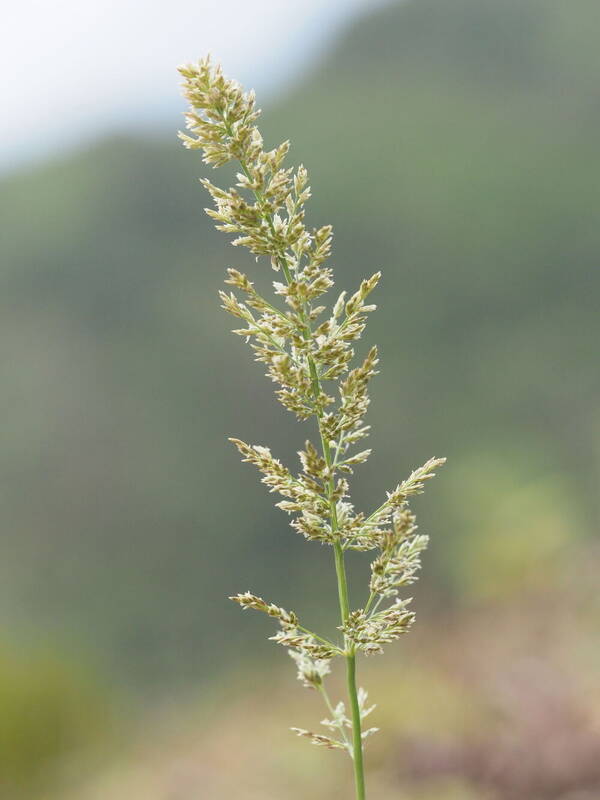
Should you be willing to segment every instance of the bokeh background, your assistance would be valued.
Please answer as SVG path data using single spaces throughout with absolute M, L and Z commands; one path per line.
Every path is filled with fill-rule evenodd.
M 292 138 L 291 161 L 306 164 L 311 176 L 310 224 L 334 224 L 337 285 L 349 288 L 379 267 L 385 275 L 366 337 L 381 346 L 382 370 L 373 385 L 371 459 L 353 481 L 356 504 L 370 508 L 401 478 L 432 455 L 447 455 L 449 463 L 417 505 L 422 530 L 433 536 L 416 596 L 418 623 L 412 635 L 362 665 L 361 680 L 379 706 L 372 721 L 385 731 L 370 741 L 368 759 L 372 800 L 597 800 L 600 794 L 600 601 L 598 596 L 600 435 L 600 160 L 600 35 L 597 0 L 413 0 L 404 3 L 320 2 L 65 2 L 49 5 L 29 1 L 9 9 L 2 81 L 5 113 L 0 141 L 1 280 L 0 573 L 0 797 L 7 800 L 225 800 L 290 800 L 351 795 L 349 768 L 342 756 L 312 748 L 285 731 L 292 724 L 311 727 L 323 716 L 318 699 L 301 688 L 284 653 L 267 642 L 269 623 L 230 605 L 227 595 L 250 587 L 324 628 L 335 625 L 333 567 L 326 551 L 295 536 L 249 467 L 240 465 L 226 435 L 269 445 L 292 465 L 304 433 L 279 404 L 215 299 L 226 266 L 267 270 L 230 247 L 202 213 L 207 201 L 196 178 L 207 173 L 199 155 L 183 150 L 176 138 L 183 108 L 175 65 L 212 51 L 229 73 L 258 89 L 267 145 Z M 351 569 L 355 584 L 365 577 L 365 560 L 357 558 Z

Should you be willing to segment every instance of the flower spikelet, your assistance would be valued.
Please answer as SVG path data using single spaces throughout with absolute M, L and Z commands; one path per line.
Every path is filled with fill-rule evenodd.
M 393 520 L 393 530 L 383 535 L 380 555 L 371 563 L 371 575 L 370 588 L 372 593 L 385 597 L 396 595 L 399 588 L 414 583 L 417 579 L 417 573 L 421 566 L 420 555 L 427 546 L 429 537 L 422 535 L 412 535 L 416 528 L 416 518 L 407 508 L 396 513 Z
M 392 606 L 369 616 L 362 609 L 351 612 L 344 625 L 339 628 L 356 647 L 368 655 L 383 653 L 383 645 L 393 641 L 409 630 L 414 620 L 414 613 L 406 608 L 412 598 L 402 600 L 397 599 Z
M 286 647 L 292 648 L 304 656 L 313 660 L 314 671 L 322 677 L 327 673 L 326 664 L 322 663 L 331 659 L 342 652 L 333 644 L 322 638 L 317 639 L 315 635 L 300 626 L 298 617 L 295 613 L 268 602 L 248 591 L 231 597 L 232 601 L 239 603 L 243 609 L 253 608 L 279 620 L 280 630 L 269 639 Z
M 347 745 L 324 735 L 316 733 L 300 728 L 293 727 L 289 729 L 301 737 L 308 738 L 311 742 L 313 744 L 317 746 L 321 746 L 331 750 L 338 749 L 347 749 Z
M 330 673 L 330 659 L 325 659 L 311 658 L 305 650 L 297 650 L 290 650 L 289 654 L 295 662 L 297 667 L 297 679 L 307 688 L 315 688 L 319 686 L 323 683 L 323 678 Z

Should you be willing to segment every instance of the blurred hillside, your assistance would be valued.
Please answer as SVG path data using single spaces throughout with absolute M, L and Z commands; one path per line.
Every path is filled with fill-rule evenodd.
M 334 224 L 337 285 L 350 288 L 380 266 L 385 274 L 367 339 L 381 344 L 382 370 L 373 387 L 373 459 L 359 473 L 354 498 L 368 508 L 415 466 L 433 455 L 448 455 L 450 465 L 428 490 L 420 522 L 435 535 L 420 591 L 431 620 L 437 602 L 474 602 L 552 579 L 576 545 L 597 530 L 600 427 L 598 358 L 600 278 L 599 160 L 600 106 L 597 4 L 589 0 L 420 0 L 379 12 L 357 24 L 291 95 L 263 116 L 267 144 L 292 138 L 291 160 L 308 166 L 314 193 L 311 224 Z M 207 174 L 199 156 L 182 150 L 174 135 L 170 139 L 116 138 L 0 184 L 2 224 L 1 331 L 0 525 L 3 532 L 0 597 L 6 636 L 76 642 L 127 681 L 205 680 L 243 643 L 266 631 L 261 622 L 230 608 L 225 596 L 248 587 L 317 618 L 324 594 L 330 599 L 331 570 L 324 553 L 296 538 L 255 477 L 225 442 L 227 434 L 267 445 L 291 462 L 304 434 L 278 406 L 259 366 L 251 362 L 215 298 L 227 265 L 270 274 L 229 247 L 201 211 L 208 202 L 194 176 Z M 225 172 L 210 177 L 225 184 Z

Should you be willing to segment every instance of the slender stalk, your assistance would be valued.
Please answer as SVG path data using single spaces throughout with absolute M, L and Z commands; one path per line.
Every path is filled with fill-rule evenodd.
M 356 683 L 356 659 L 354 645 L 346 638 L 345 645 L 346 677 L 348 697 L 350 703 L 352 727 L 352 756 L 353 760 L 356 800 L 366 800 L 363 758 L 363 748 L 360 711 Z M 339 539 L 335 539 L 333 545 L 340 611 L 342 626 L 346 621 L 350 611 L 347 581 L 343 548 Z M 331 516 L 332 534 L 338 530 L 337 510 L 334 496 L 334 469 L 332 462 L 330 446 L 322 430 L 322 413 L 317 412 L 318 425 L 324 459 L 330 472 L 328 485 L 329 503 Z M 313 360 L 309 357 L 309 366 L 314 383 L 315 397 L 317 398 L 320 392 L 320 381 Z
M 356 683 L 356 658 L 354 646 L 346 639 L 345 645 L 346 677 L 347 689 L 351 712 L 352 730 L 352 747 L 351 754 L 353 759 L 356 800 L 366 800 L 365 787 L 361 722 Z M 333 544 L 337 581 L 341 623 L 346 623 L 350 609 L 343 547 L 338 538 Z M 335 467 L 331 455 L 331 449 L 322 429 L 322 414 L 317 409 L 316 414 L 323 455 L 330 473 L 328 484 L 329 503 L 333 535 L 338 529 L 337 511 L 334 496 L 335 485 L 334 481 Z M 313 358 L 308 354 L 308 364 L 313 383 L 313 392 L 317 403 L 321 390 L 321 383 Z M 288 284 L 291 282 L 291 275 L 284 257 L 279 262 Z M 306 337 L 310 338 L 311 333 L 308 321 L 306 321 Z M 272 224 L 271 217 L 268 222 Z
M 346 677 L 348 697 L 351 711 L 352 731 L 352 756 L 353 760 L 356 800 L 366 800 L 365 788 L 361 723 L 360 711 L 356 683 L 356 659 L 354 647 L 351 642 L 346 639 L 345 644 Z M 348 617 L 350 609 L 343 546 L 338 538 L 333 544 L 341 622 L 345 623 Z M 316 412 L 323 455 L 330 473 L 328 484 L 329 503 L 331 518 L 332 534 L 338 530 L 337 510 L 334 495 L 335 486 L 334 481 L 334 469 L 331 456 L 331 449 L 322 429 L 322 413 Z M 320 393 L 320 380 L 313 359 L 309 356 L 309 368 L 313 381 L 313 387 L 316 401 Z
M 366 800 L 365 788 L 361 721 L 356 682 L 356 657 L 353 645 L 346 639 L 346 677 L 348 697 L 351 711 L 352 731 L 352 754 L 354 769 L 356 800 Z M 343 547 L 337 539 L 334 543 L 334 553 L 341 621 L 343 625 L 348 617 L 350 608 Z M 335 468 L 332 461 L 330 446 L 322 431 L 322 414 L 317 409 L 316 413 L 323 455 L 330 473 L 328 484 L 329 504 L 331 517 L 332 533 L 337 532 L 338 526 L 336 503 L 333 496 L 335 488 L 334 480 Z M 308 364 L 313 383 L 313 394 L 317 403 L 321 388 L 320 380 L 313 358 L 308 354 Z M 288 284 L 292 278 L 285 257 L 278 260 Z M 310 326 L 304 314 L 306 327 L 306 337 L 311 338 Z M 247 173 L 246 165 L 242 163 L 243 172 Z M 269 215 L 268 223 L 272 226 L 272 220 Z
M 352 654 L 347 656 L 346 663 L 347 686 L 351 707 L 353 731 L 353 758 L 356 798 L 358 800 L 366 800 L 365 788 L 362 741 L 361 723 L 356 684 L 356 659 L 355 654 L 353 651 Z
M 366 800 L 363 758 L 363 750 L 361 722 L 356 683 L 356 658 L 354 648 L 347 641 L 346 670 L 347 691 L 350 703 L 352 727 L 352 750 L 356 796 L 356 800 Z M 343 550 L 339 542 L 335 542 L 334 547 L 335 562 L 341 615 L 344 623 L 349 613 L 348 593 Z
M 346 678 L 348 697 L 351 711 L 352 731 L 352 756 L 353 760 L 356 800 L 366 800 L 365 788 L 361 720 L 356 683 L 356 659 L 354 645 L 346 638 L 345 644 Z M 335 539 L 333 545 L 340 612 L 342 626 L 346 621 L 350 611 L 347 580 L 343 547 L 339 539 Z M 321 413 L 317 413 L 321 443 L 324 457 L 330 473 L 328 489 L 332 529 L 333 534 L 338 529 L 337 510 L 334 496 L 334 469 L 332 465 L 331 450 L 328 442 L 323 434 Z M 320 391 L 320 382 L 312 362 L 312 369 L 316 386 L 316 390 Z
M 363 747 L 360 710 L 356 682 L 356 658 L 354 646 L 346 639 L 345 646 L 346 678 L 348 697 L 350 705 L 352 726 L 352 743 L 351 754 L 353 759 L 356 800 L 366 800 L 365 789 Z M 335 466 L 339 452 L 339 445 L 336 454 L 336 459 L 332 460 L 330 447 L 322 429 L 322 414 L 317 409 L 316 413 L 323 455 L 330 473 L 328 484 L 329 504 L 333 534 L 338 529 L 337 512 L 335 500 L 333 496 L 335 487 L 334 482 Z M 333 545 L 337 580 L 341 623 L 345 624 L 350 610 L 343 547 L 338 539 Z M 317 403 L 321 390 L 321 383 L 313 358 L 308 354 L 308 365 L 313 384 L 313 394 Z M 288 284 L 293 280 L 286 260 L 283 256 L 277 259 Z M 311 330 L 304 311 L 303 316 L 306 327 L 305 337 L 310 340 Z M 245 160 L 239 160 L 240 166 L 246 176 L 251 177 Z M 255 191 L 254 194 L 259 203 L 263 200 L 261 193 Z M 264 215 L 271 228 L 273 224 L 271 215 Z

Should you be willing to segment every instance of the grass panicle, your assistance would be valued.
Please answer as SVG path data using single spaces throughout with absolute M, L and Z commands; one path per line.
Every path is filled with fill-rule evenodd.
M 276 505 L 291 517 L 291 528 L 306 538 L 331 546 L 336 572 L 340 612 L 339 641 L 333 641 L 301 625 L 298 616 L 247 591 L 231 598 L 244 609 L 256 609 L 277 620 L 279 627 L 272 639 L 290 650 L 301 684 L 321 694 L 331 717 L 322 721 L 326 734 L 291 728 L 316 745 L 345 751 L 352 759 L 357 800 L 365 799 L 364 740 L 378 729 L 363 727 L 364 719 L 375 707 L 367 707 L 367 693 L 356 685 L 356 656 L 378 653 L 409 630 L 414 620 L 409 598 L 398 598 L 399 591 L 415 581 L 428 537 L 416 534 L 416 519 L 408 507 L 409 498 L 419 493 L 445 459 L 431 459 L 386 494 L 381 506 L 369 513 L 357 511 L 350 500 L 347 476 L 368 459 L 371 451 L 360 447 L 370 428 L 364 421 L 369 404 L 369 382 L 377 374 L 378 352 L 374 346 L 358 364 L 354 348 L 363 335 L 369 315 L 377 308 L 370 299 L 380 279 L 380 271 L 365 279 L 353 293 L 342 292 L 328 305 L 323 299 L 335 283 L 330 265 L 332 227 L 307 228 L 304 209 L 311 195 L 307 170 L 301 164 L 296 170 L 285 165 L 289 141 L 267 151 L 256 123 L 260 115 L 253 92 L 245 93 L 238 83 L 225 77 L 220 67 L 207 59 L 179 68 L 189 109 L 186 115 L 188 133 L 179 134 L 186 148 L 202 151 L 204 163 L 215 168 L 234 162 L 238 171 L 235 186 L 223 190 L 207 179 L 201 180 L 214 205 L 206 210 L 218 229 L 233 236 L 232 245 L 245 247 L 276 273 L 272 298 L 263 298 L 247 275 L 229 268 L 221 298 L 223 308 L 237 319 L 235 332 L 249 343 L 255 359 L 264 365 L 280 403 L 302 421 L 315 420 L 316 440 L 307 440 L 299 453 L 300 469 L 296 474 L 285 466 L 266 447 L 232 439 L 244 460 L 256 466 L 269 490 L 283 497 Z M 348 550 L 374 552 L 363 608 L 350 608 L 345 562 Z M 324 687 L 334 659 L 345 660 L 348 698 L 333 705 Z

